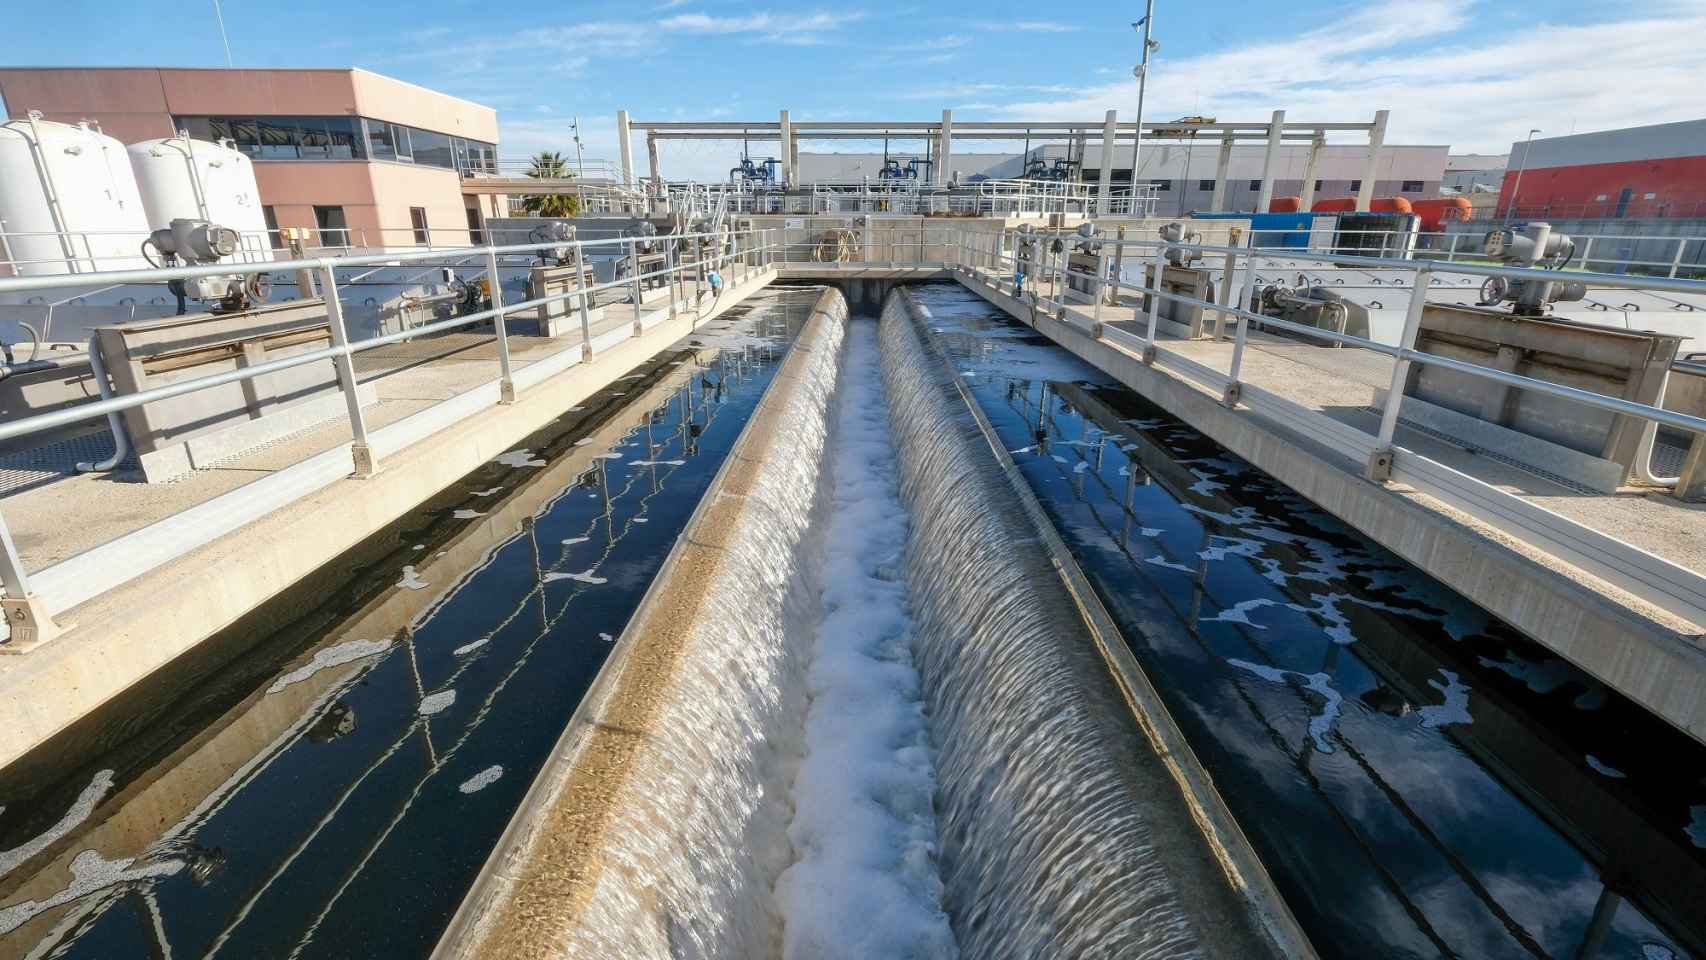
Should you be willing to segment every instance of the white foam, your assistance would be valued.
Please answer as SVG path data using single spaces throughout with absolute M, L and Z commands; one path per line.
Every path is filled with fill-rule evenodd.
M 474 519 L 486 515 L 480 511 L 469 509 L 456 509 L 451 516 L 455 519 Z
M 461 656 L 472 652 L 484 646 L 489 642 L 489 638 L 482 638 L 469 643 L 454 649 L 452 652 L 454 656 Z
M 418 574 L 414 565 L 404 565 L 402 572 L 402 577 L 396 586 L 413 590 L 420 590 L 430 586 L 428 582 L 421 579 Z
M 542 467 L 546 465 L 545 460 L 533 458 L 531 450 L 525 448 L 507 452 L 495 458 L 492 462 L 513 468 L 526 467 Z
M 1228 659 L 1227 663 L 1253 673 L 1269 682 L 1284 683 L 1288 675 L 1301 679 L 1305 688 L 1321 696 L 1324 701 L 1321 711 L 1311 716 L 1308 723 L 1308 732 L 1320 752 L 1326 754 L 1334 752 L 1334 748 L 1329 744 L 1327 738 L 1340 713 L 1343 698 L 1339 692 L 1331 686 L 1329 674 L 1323 673 L 1305 674 L 1301 672 L 1282 669 L 1237 659 Z
M 1584 759 L 1588 766 L 1602 775 L 1612 779 L 1626 779 L 1626 774 L 1600 760 L 1592 754 L 1587 754 Z
M 615 637 L 608 633 L 602 632 L 598 634 L 600 640 L 606 643 L 614 643 Z
M 588 541 L 590 537 L 584 536 L 568 538 L 561 541 L 563 545 L 572 545 Z
M 75 857 L 70 865 L 72 879 L 64 889 L 44 900 L 27 900 L 0 909 L 0 936 L 9 933 L 37 915 L 104 889 L 137 881 L 174 875 L 183 868 L 185 862 L 173 859 L 133 868 L 134 857 L 107 861 L 94 850 L 84 850 Z
M 1418 711 L 1422 726 L 1432 728 L 1453 724 L 1472 724 L 1472 717 L 1468 710 L 1468 694 L 1471 688 L 1462 683 L 1455 672 L 1441 668 L 1440 672 L 1447 680 L 1443 685 L 1438 680 L 1428 679 L 1428 685 L 1440 691 L 1444 699 L 1443 704 L 1422 706 Z
M 905 547 L 908 522 L 896 488 L 896 466 L 878 368 L 875 322 L 854 320 L 850 325 L 831 457 L 835 486 L 824 540 L 823 615 L 816 628 L 807 685 L 811 700 L 806 719 L 803 756 L 793 782 L 794 817 L 787 831 L 797 857 L 778 879 L 776 893 L 783 920 L 784 960 L 837 957 L 953 957 L 957 951 L 942 905 L 942 885 L 935 866 L 934 758 L 926 729 L 920 679 L 912 658 L 912 625 L 906 611 L 907 589 L 894 570 Z
M 562 580 L 571 580 L 595 585 L 607 583 L 607 578 L 594 576 L 595 568 L 589 568 L 588 570 L 578 573 L 554 572 L 548 573 L 543 577 L 545 583 L 554 582 Z
M 635 460 L 630 462 L 634 466 L 679 466 L 684 465 L 685 460 L 675 459 L 673 460 Z
M 501 492 L 505 488 L 500 485 L 486 490 L 478 491 L 473 491 L 472 495 L 478 497 L 489 497 Z
M 448 689 L 428 695 L 421 700 L 418 707 L 418 713 L 422 716 L 431 716 L 443 711 L 454 703 L 456 696 L 455 689 Z
M 470 778 L 459 786 L 459 791 L 464 794 L 471 794 L 481 790 L 500 779 L 504 771 L 502 765 L 493 765 Z
M 1201 618 L 1199 622 L 1228 622 L 1241 624 L 1256 629 L 1267 629 L 1262 625 L 1249 620 L 1248 613 L 1254 610 L 1274 605 L 1278 602 L 1265 598 L 1255 598 L 1238 602 L 1232 607 L 1224 609 L 1217 616 Z
M 320 649 L 314 655 L 310 662 L 277 678 L 268 689 L 268 694 L 276 694 L 291 685 L 303 681 L 324 670 L 383 652 L 390 648 L 391 640 L 361 640 L 357 639 Z
M 114 771 L 109 769 L 98 772 L 72 803 L 60 820 L 41 834 L 13 849 L 0 852 L 0 877 L 4 877 L 18 866 L 41 852 L 74 829 L 89 817 L 102 798 L 111 790 L 114 782 Z

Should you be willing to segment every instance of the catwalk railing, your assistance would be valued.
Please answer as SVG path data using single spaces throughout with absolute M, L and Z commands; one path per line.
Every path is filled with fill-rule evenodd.
M 1416 349 L 1427 296 L 1410 296 L 1400 343 L 1395 345 L 1251 311 L 1259 264 L 1278 259 L 1407 272 L 1391 286 L 1412 291 L 1429 291 L 1438 262 L 1232 246 L 1168 243 L 1156 240 L 1102 240 L 1095 253 L 1099 267 L 1095 272 L 1070 269 L 1068 257 L 1076 236 L 1006 230 L 962 233 L 953 266 L 977 281 L 1029 302 L 1036 311 L 1072 324 L 1096 339 L 1135 353 L 1146 366 L 1162 365 L 1220 394 L 1224 406 L 1264 415 L 1314 437 L 1365 466 L 1365 477 L 1378 484 L 1401 480 L 1683 619 L 1706 626 L 1706 572 L 1688 569 L 1397 444 L 1400 407 L 1412 367 L 1422 365 L 1643 421 L 1646 427 L 1635 470 L 1644 482 L 1696 497 L 1706 492 L 1706 465 L 1683 477 L 1656 477 L 1647 461 L 1659 426 L 1687 434 L 1698 452 L 1706 442 L 1706 418 L 1488 367 Z M 1370 433 L 1243 380 L 1242 370 L 1253 324 L 1312 341 L 1360 348 L 1392 359 L 1390 385 L 1381 404 L 1378 430 Z M 1212 257 L 1236 281 L 1234 295 L 1220 304 L 1116 277 L 1110 267 L 1115 258 L 1148 263 L 1159 277 L 1170 252 Z M 1213 339 L 1233 342 L 1227 370 L 1217 370 L 1162 345 L 1159 309 L 1163 300 L 1199 307 L 1220 317 Z M 1573 272 L 1567 275 L 1590 286 L 1706 296 L 1706 282 L 1661 277 Z M 1453 262 L 1450 272 L 1540 282 L 1559 281 L 1559 271 Z M 1143 297 L 1138 308 L 1110 306 L 1122 291 Z M 1077 301 L 1067 294 L 1075 282 L 1083 293 Z M 1114 326 L 1129 319 L 1141 333 Z
M 673 318 L 679 310 L 696 311 L 710 274 L 738 263 L 759 270 L 774 260 L 774 241 L 761 230 L 720 233 L 614 238 L 575 242 L 533 243 L 254 262 L 237 262 L 200 266 L 0 278 L 0 299 L 122 284 L 160 284 L 189 278 L 303 271 L 310 273 L 325 305 L 331 346 L 135 393 L 117 395 L 51 412 L 0 423 L 0 442 L 16 440 L 107 417 L 118 443 L 122 443 L 120 413 L 146 404 L 256 378 L 306 364 L 330 362 L 347 406 L 354 474 L 372 476 L 379 464 L 358 392 L 354 358 L 360 353 L 395 343 L 491 322 L 499 371 L 498 403 L 512 403 L 517 389 L 505 319 L 516 312 L 561 302 L 581 319 L 581 363 L 595 362 L 590 315 L 592 297 L 604 291 L 626 292 L 635 305 L 635 327 L 641 323 L 645 288 L 663 285 L 669 289 L 668 312 Z M 345 324 L 337 270 L 355 267 L 383 267 L 448 259 L 478 264 L 466 282 L 488 281 L 490 307 L 392 333 L 352 342 Z M 622 259 L 627 265 L 626 276 L 516 303 L 505 303 L 498 275 L 502 257 L 553 255 L 565 259 L 571 250 L 575 262 L 601 257 Z M 29 601 L 33 596 L 29 577 L 4 520 L 0 515 L 0 581 L 6 601 Z M 643 271 L 641 257 L 662 249 L 663 266 Z M 14 622 L 50 612 L 21 610 L 9 602 Z

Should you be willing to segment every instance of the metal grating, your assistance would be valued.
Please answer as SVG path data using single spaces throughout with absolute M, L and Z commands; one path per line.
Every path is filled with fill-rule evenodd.
M 111 455 L 115 447 L 109 430 L 100 430 L 52 442 L 22 451 L 0 455 L 0 496 L 38 486 L 64 476 L 75 474 L 77 462 L 98 462 Z M 123 470 L 139 468 L 133 452 L 117 469 Z

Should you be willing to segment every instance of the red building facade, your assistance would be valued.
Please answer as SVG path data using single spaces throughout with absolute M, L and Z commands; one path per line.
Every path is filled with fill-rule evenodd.
M 1497 213 L 1518 218 L 1659 218 L 1706 217 L 1706 119 L 1537 140 L 1514 144 L 1503 181 Z

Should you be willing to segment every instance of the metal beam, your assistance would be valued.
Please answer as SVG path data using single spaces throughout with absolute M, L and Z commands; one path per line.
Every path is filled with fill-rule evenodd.
M 1100 149 L 1101 154 L 1096 212 L 1098 216 L 1107 216 L 1110 211 L 1111 176 L 1115 160 L 1114 153 L 1114 137 L 1117 124 L 1117 110 L 1109 108 L 1106 112 Z M 1131 176 L 1131 181 L 1134 198 L 1138 172 L 1134 169 Z
M 1225 202 L 1227 191 L 1227 177 L 1229 172 L 1233 143 L 1231 138 L 1222 139 L 1218 154 L 1217 168 L 1214 188 L 1211 199 L 1210 206 L 1211 211 L 1218 212 L 1225 212 Z
M 1369 131 L 1368 152 L 1357 197 L 1356 211 L 1368 212 L 1373 197 L 1380 153 L 1384 145 L 1384 138 L 1389 116 L 1389 110 L 1378 110 Z
M 629 117 L 627 111 L 621 109 L 617 116 L 617 132 L 622 180 L 623 187 L 632 187 L 634 179 Z
M 1259 214 L 1268 212 L 1272 198 L 1276 165 L 1285 115 L 1285 110 L 1274 110 L 1264 158 L 1261 182 L 1256 205 L 1255 213 Z

